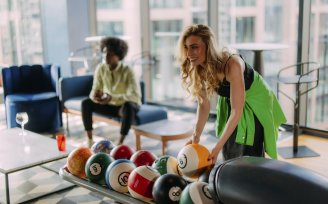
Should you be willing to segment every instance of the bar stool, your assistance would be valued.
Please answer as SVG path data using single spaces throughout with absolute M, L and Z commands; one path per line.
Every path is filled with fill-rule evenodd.
M 284 95 L 294 103 L 294 114 L 293 137 L 293 148 L 287 147 L 278 148 L 278 151 L 281 156 L 285 158 L 297 158 L 306 157 L 319 156 L 317 153 L 308 148 L 304 146 L 298 146 L 299 125 L 299 121 L 300 99 L 302 95 L 306 94 L 317 87 L 319 83 L 319 64 L 316 62 L 301 62 L 296 64 L 285 67 L 280 70 L 277 75 L 278 82 L 277 83 L 277 95 L 279 99 L 279 93 Z M 295 98 L 291 97 L 290 94 L 285 93 L 280 87 L 281 84 L 296 85 L 296 94 Z M 298 70 L 305 73 L 301 74 L 298 74 Z

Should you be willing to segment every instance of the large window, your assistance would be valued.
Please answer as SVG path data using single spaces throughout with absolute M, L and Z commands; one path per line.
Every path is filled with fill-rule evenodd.
M 242 6 L 240 7 L 251 6 L 255 6 L 256 4 L 256 0 L 236 0 L 236 5 L 237 7 Z
M 152 68 L 151 73 L 152 93 L 151 93 L 153 101 L 174 105 L 186 106 L 190 99 L 186 99 L 187 93 L 182 87 L 179 67 L 175 62 L 176 47 L 178 39 L 183 29 L 188 25 L 195 23 L 203 23 L 207 24 L 207 0 L 179 1 L 166 1 L 152 0 L 151 3 L 150 17 L 151 23 L 151 52 L 156 58 L 156 64 Z M 167 2 L 171 2 L 169 7 Z
M 121 9 L 122 7 L 122 0 L 97 0 L 97 8 L 100 9 Z
M 234 1 L 224 0 L 219 0 L 219 41 L 222 46 L 228 46 L 232 43 L 244 43 L 248 42 L 257 43 L 270 43 L 287 45 L 287 49 L 275 50 L 267 50 L 262 52 L 263 66 L 264 71 L 263 76 L 273 90 L 276 90 L 277 78 L 277 72 L 283 67 L 290 65 L 295 64 L 297 60 L 298 18 L 299 12 L 299 5 L 297 0 L 286 1 L 280 0 L 268 0 L 264 1 L 258 0 L 238 0 Z M 326 68 L 328 61 L 328 10 L 327 1 L 318 0 L 312 2 L 310 29 L 310 54 L 309 61 L 316 61 L 322 64 Z M 328 75 L 328 68 L 321 69 L 319 86 L 307 95 L 306 126 L 316 128 L 327 130 L 328 110 L 327 106 L 328 102 L 328 85 L 327 81 Z M 294 103 L 284 96 L 280 95 L 279 99 L 281 103 L 289 124 L 294 124 Z M 253 51 L 240 50 L 239 51 L 252 66 L 254 55 Z M 286 85 L 281 88 L 293 98 L 295 98 L 295 85 Z
M 150 0 L 150 7 L 153 8 L 157 8 L 161 9 L 166 8 L 181 8 L 182 6 L 182 4 L 183 0 Z
M 286 9 L 284 9 L 283 2 L 284 1 L 278 0 L 274 1 L 267 1 L 265 5 L 265 25 L 264 23 L 265 38 L 267 42 L 284 42 L 284 35 L 286 31 L 284 28 L 287 25 L 284 25 L 284 17 L 286 13 Z M 296 28 L 295 23 L 292 28 Z
M 190 101 L 185 90 L 181 86 L 181 80 L 179 67 L 175 62 L 176 47 L 179 36 L 184 28 L 188 25 L 196 23 L 208 24 L 208 5 L 218 5 L 217 8 L 210 7 L 211 18 L 217 15 L 218 19 L 210 19 L 210 24 L 216 31 L 219 47 L 228 47 L 232 44 L 245 43 L 260 43 L 283 44 L 285 49 L 267 50 L 262 51 L 263 71 L 262 75 L 272 89 L 276 91 L 277 77 L 278 71 L 282 68 L 296 63 L 298 50 L 298 34 L 299 2 L 309 2 L 296 0 L 189 0 L 110 0 L 76 1 L 85 6 L 80 7 L 64 2 L 57 9 L 66 8 L 68 14 L 67 24 L 63 23 L 62 30 L 66 31 L 58 39 L 63 44 L 52 43 L 54 38 L 50 37 L 53 29 L 59 29 L 57 25 L 52 28 L 53 14 L 46 16 L 48 7 L 43 11 L 43 3 L 50 1 L 30 0 L 1 0 L 0 5 L 0 67 L 15 64 L 22 64 L 43 63 L 44 59 L 61 64 L 64 68 L 69 56 L 63 51 L 93 45 L 100 45 L 94 39 L 99 40 L 99 36 L 114 36 L 126 40 L 129 46 L 129 52 L 125 60 L 131 65 L 140 79 L 146 79 L 148 92 L 146 97 L 153 101 L 163 103 L 173 101 L 174 105 L 185 106 Z M 310 41 L 309 60 L 318 62 L 324 67 L 328 67 L 328 0 L 312 0 L 310 31 Z M 305 101 L 307 105 L 303 120 L 306 114 L 306 125 L 309 127 L 327 130 L 328 118 L 328 72 L 327 68 L 322 68 L 320 72 L 320 82 L 318 87 L 309 93 Z M 281 103 L 289 124 L 293 124 L 294 114 L 294 103 L 280 94 L 279 99 Z M 87 15 L 88 8 L 97 10 L 89 12 L 96 15 L 90 17 L 94 22 L 90 23 L 86 20 L 75 22 L 74 16 L 80 17 L 79 12 L 74 13 L 75 9 L 84 7 L 83 14 Z M 254 65 L 254 52 L 250 50 L 238 50 L 249 64 Z M 65 30 L 68 25 L 76 25 L 81 23 L 81 36 L 77 36 L 71 29 Z M 291 86 L 280 87 L 291 96 L 295 96 L 295 87 Z M 93 41 L 85 41 L 85 37 L 89 37 L 94 34 Z M 64 14 L 60 22 L 65 21 Z M 44 29 L 48 33 L 41 33 Z M 150 60 L 143 60 L 149 56 Z M 56 11 L 54 16 L 58 17 Z M 302 42 L 303 46 L 307 42 Z
M 129 51 L 127 56 L 125 60 L 128 63 L 130 63 L 136 73 L 137 77 L 142 78 L 142 69 L 139 63 L 135 63 L 136 61 L 140 62 L 139 57 L 142 57 L 141 43 L 141 39 L 140 8 L 140 0 L 129 1 L 131 0 L 97 0 L 96 7 L 97 35 L 100 36 L 112 36 L 121 38 L 127 41 L 129 47 Z
M 152 49 L 151 53 L 156 56 L 156 64 L 152 68 L 152 86 L 157 88 L 153 88 L 153 99 L 159 101 L 170 98 L 178 98 L 180 94 L 179 89 L 177 89 L 180 79 L 179 71 L 179 67 L 175 65 L 174 61 L 174 57 L 175 53 L 174 51 L 176 43 L 178 40 L 180 32 L 182 29 L 182 20 L 157 20 L 152 22 L 152 33 Z
M 254 42 L 255 38 L 255 17 L 238 17 L 236 20 L 236 42 Z
M 41 27 L 40 4 L 39 0 L 10 0 L 6 1 L 1 1 L 0 12 L 0 43 L 1 47 L 0 52 L 0 67 L 3 66 L 18 64 L 24 64 L 43 63 L 43 53 L 42 36 Z
M 266 50 L 262 52 L 263 69 L 264 71 L 263 76 L 272 88 L 274 90 L 276 90 L 277 79 L 277 74 L 280 69 L 285 66 L 296 63 L 296 55 L 297 51 L 296 47 L 297 43 L 298 0 L 285 1 L 281 0 L 268 0 L 264 1 L 260 0 L 238 0 L 234 1 L 226 0 L 219 0 L 219 14 L 218 18 L 219 36 L 219 42 L 221 47 L 228 46 L 237 43 L 267 43 L 282 44 L 286 45 L 287 49 L 273 50 Z M 289 123 L 293 123 L 293 103 L 288 100 L 288 99 L 281 97 L 281 102 Z M 246 61 L 253 65 L 254 53 L 251 49 L 249 50 L 239 50 L 239 53 L 241 53 Z M 289 88 L 289 94 L 295 95 L 294 89 Z
M 107 22 L 109 21 L 98 21 L 97 28 L 97 34 L 103 36 L 123 36 L 124 32 L 123 27 L 123 22 L 119 21 L 115 22 L 116 21 Z
M 310 50 L 310 60 L 319 62 L 321 65 L 319 86 L 310 92 L 309 93 L 307 99 L 307 111 L 306 126 L 317 129 L 328 130 L 328 67 L 328 6 L 327 1 L 320 1 L 312 1 L 311 15 Z

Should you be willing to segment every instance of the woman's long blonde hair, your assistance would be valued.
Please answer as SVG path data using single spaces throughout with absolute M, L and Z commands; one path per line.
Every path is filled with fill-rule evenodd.
M 230 54 L 227 50 L 219 52 L 217 48 L 216 40 L 212 31 L 208 26 L 199 24 L 195 24 L 187 27 L 183 32 L 179 40 L 178 47 L 177 60 L 181 67 L 182 81 L 183 85 L 192 96 L 197 98 L 202 102 L 200 95 L 202 90 L 205 90 L 208 98 L 210 99 L 220 82 L 218 73 L 223 73 L 224 65 Z M 206 52 L 205 67 L 200 66 L 192 67 L 190 61 L 187 57 L 187 53 L 185 47 L 185 40 L 190 36 L 196 36 L 200 37 L 205 44 L 206 48 Z

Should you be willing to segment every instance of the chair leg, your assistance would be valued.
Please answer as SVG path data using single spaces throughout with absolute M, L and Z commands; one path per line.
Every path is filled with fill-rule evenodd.
M 293 152 L 296 153 L 298 152 L 298 138 L 299 130 L 299 126 L 298 122 L 294 121 L 293 132 Z M 293 117 L 295 118 L 298 116 Z
M 299 126 L 299 112 L 300 98 L 299 85 L 297 85 L 296 94 L 296 98 L 294 106 L 294 118 L 293 135 L 293 152 L 296 153 L 298 152 L 298 144 Z
M 69 121 L 68 114 L 70 113 L 66 112 L 65 115 L 66 113 L 66 135 L 69 136 L 70 136 L 69 127 Z
M 140 150 L 141 148 L 141 143 L 140 145 L 141 141 L 140 143 L 141 139 L 140 138 L 141 134 L 137 131 L 135 131 L 136 141 L 136 150 Z

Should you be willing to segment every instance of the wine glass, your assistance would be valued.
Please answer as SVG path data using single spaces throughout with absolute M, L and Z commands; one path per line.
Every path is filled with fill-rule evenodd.
M 24 130 L 24 126 L 28 121 L 28 116 L 27 112 L 18 112 L 16 115 L 16 121 L 20 126 L 21 124 L 22 132 L 21 131 L 20 135 L 26 135 L 25 128 Z

